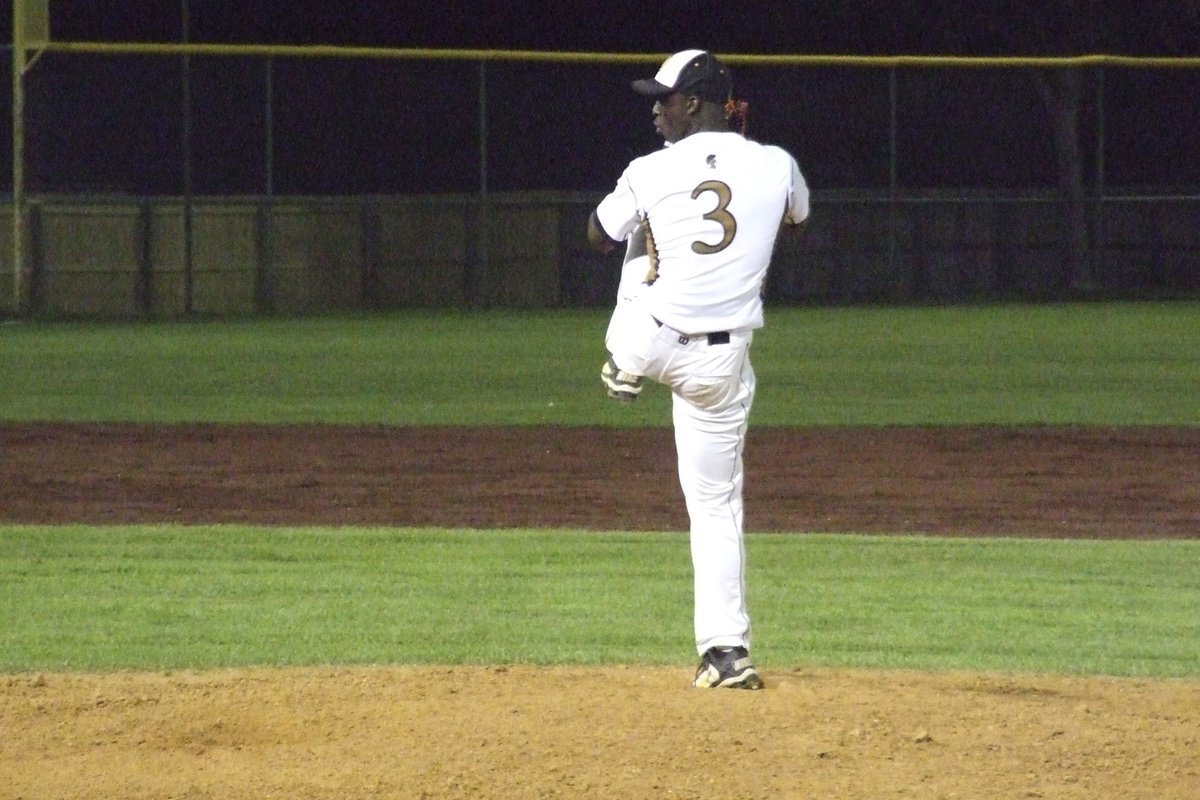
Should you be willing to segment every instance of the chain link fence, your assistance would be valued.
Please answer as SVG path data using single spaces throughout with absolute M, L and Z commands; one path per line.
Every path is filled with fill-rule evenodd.
M 607 304 L 612 270 L 580 250 L 584 234 L 570 225 L 610 188 L 629 159 L 659 146 L 648 104 L 629 89 L 629 80 L 654 69 L 662 56 L 261 46 L 48 43 L 22 75 L 22 139 L 4 152 L 21 160 L 22 179 L 6 267 L 9 313 L 70 314 L 49 289 L 73 274 L 119 269 L 151 276 L 164 241 L 144 219 L 177 218 L 170 269 L 182 271 L 181 298 L 164 302 L 137 280 L 119 314 L 195 312 L 196 254 L 215 262 L 230 241 L 194 221 L 218 207 L 243 207 L 254 244 L 231 261 L 251 261 L 251 307 L 266 311 L 280 308 L 279 249 L 299 247 L 292 211 L 301 205 L 353 207 L 356 228 L 339 239 L 358 286 L 337 302 L 381 307 L 432 302 L 483 304 L 488 298 L 472 289 L 501 250 L 516 264 L 531 258 L 494 226 L 494 208 L 528 205 L 535 230 L 553 226 L 557 235 L 529 234 L 557 265 L 552 291 L 524 294 L 540 305 Z M 918 302 L 1090 295 L 1194 296 L 1200 286 L 1200 63 L 1176 59 L 905 59 L 723 55 L 735 71 L 735 95 L 750 102 L 750 136 L 783 146 L 797 156 L 814 192 L 814 220 L 808 240 L 779 253 L 769 289 L 777 302 Z M 460 256 L 445 292 L 370 294 L 405 282 L 403 274 L 372 281 L 372 230 L 395 229 L 426 238 L 427 232 L 373 215 L 382 208 L 421 212 Z M 89 228 L 63 209 L 126 208 L 133 243 L 108 256 L 46 240 Z M 413 281 L 428 283 L 416 260 L 404 260 Z

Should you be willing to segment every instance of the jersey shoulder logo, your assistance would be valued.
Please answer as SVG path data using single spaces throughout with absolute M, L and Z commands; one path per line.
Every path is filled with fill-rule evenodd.
M 707 166 L 711 169 L 715 169 L 717 164 L 715 154 L 709 154 L 706 158 L 706 162 Z

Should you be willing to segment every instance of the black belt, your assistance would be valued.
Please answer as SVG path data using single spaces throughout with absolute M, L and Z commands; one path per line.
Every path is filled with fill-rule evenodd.
M 701 335 L 706 336 L 708 345 L 713 345 L 728 344 L 730 341 L 730 335 L 728 331 L 719 331 Z M 688 344 L 691 337 L 685 334 L 681 334 L 678 341 L 682 344 Z M 657 326 L 662 327 L 663 323 L 656 318 L 653 318 Z

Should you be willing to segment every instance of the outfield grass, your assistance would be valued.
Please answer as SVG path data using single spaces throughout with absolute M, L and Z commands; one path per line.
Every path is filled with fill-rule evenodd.
M 0 529 L 0 671 L 151 669 L 248 665 L 412 663 L 691 664 L 691 577 L 686 536 L 680 534 L 358 529 L 135 526 L 118 528 L 9 526 Z M 755 534 L 747 538 L 756 654 L 766 669 L 808 665 L 1101 674 L 1161 677 L 1200 676 L 1200 541 L 1111 542 Z
M 677 663 L 691 656 L 691 583 L 685 537 L 665 534 L 587 534 L 559 531 L 460 531 L 193 527 L 0 527 L 0 670 L 169 668 L 251 664 L 382 663 Z M 311 422 L 405 425 L 669 425 L 668 395 L 654 386 L 631 408 L 604 399 L 597 380 L 606 315 L 602 312 L 404 313 L 349 318 L 161 323 L 0 324 L 0 421 Z M 756 535 L 748 538 L 756 655 L 765 666 L 797 664 L 1200 677 L 1200 542 L 1088 542 Z M 773 309 L 754 349 L 760 387 L 752 424 L 790 426 L 999 424 L 1200 425 L 1200 304 L 1178 303 L 902 309 Z
M 669 425 L 669 397 L 661 387 L 651 387 L 635 406 L 619 406 L 604 399 L 597 379 L 606 314 L 594 311 L 403 313 L 349 318 L 157 323 L 25 323 L 0 326 L 0 420 L 378 423 L 393 425 Z M 1045 306 L 998 306 L 931 309 L 772 309 L 754 347 L 760 389 L 751 424 L 787 426 L 1002 424 L 1200 425 L 1200 303 L 1149 303 Z
M 761 380 L 754 423 L 786 425 L 930 425 L 965 424 L 1200 425 L 1200 304 L 1100 304 L 1078 305 L 956 307 L 941 309 L 846 309 L 776 313 L 755 346 L 755 364 Z

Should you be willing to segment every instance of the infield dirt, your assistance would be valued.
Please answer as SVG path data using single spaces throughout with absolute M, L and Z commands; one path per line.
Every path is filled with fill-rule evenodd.
M 609 796 L 691 798 L 1195 798 L 1200 775 L 1200 681 L 855 671 L 763 664 L 768 689 L 759 693 L 689 690 L 687 671 L 631 665 L 605 669 L 510 666 L 257 669 L 162 673 L 8 675 L 0 677 L 0 798 L 589 798 Z M 686 528 L 669 431 L 588 429 L 407 429 L 338 427 L 58 425 L 0 425 L 0 522 L 224 522 L 680 530 Z M 1200 538 L 1200 429 L 907 428 L 903 429 L 751 430 L 747 453 L 747 528 L 752 531 L 837 531 L 1107 538 Z

